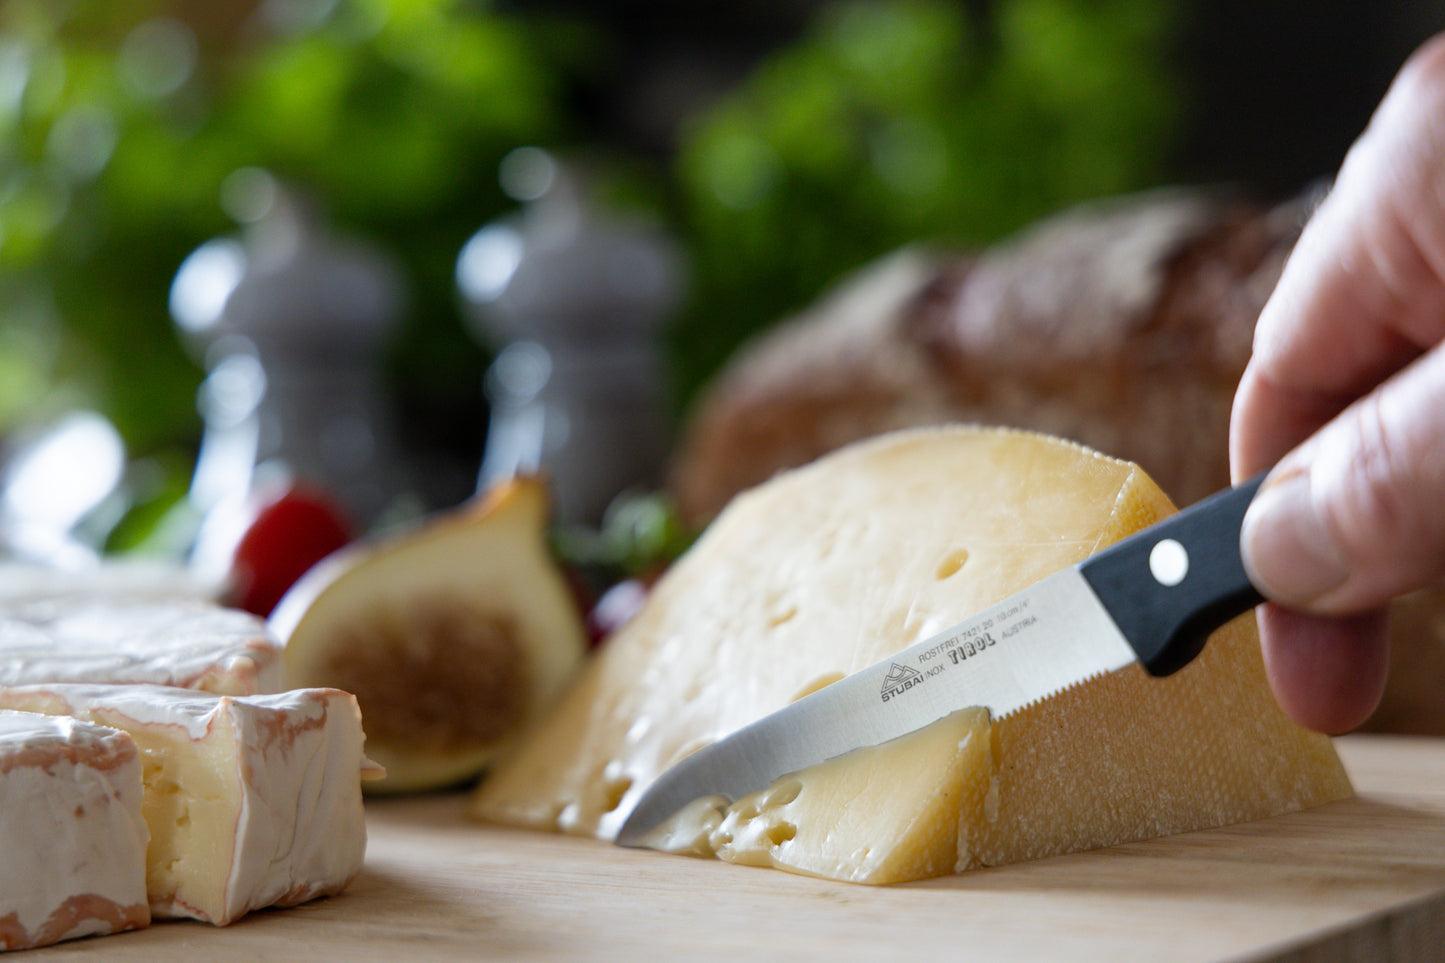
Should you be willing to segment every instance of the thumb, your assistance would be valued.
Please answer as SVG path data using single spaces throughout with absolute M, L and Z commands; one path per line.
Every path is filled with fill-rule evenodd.
M 1438 345 L 1321 428 L 1275 466 L 1246 515 L 1241 542 L 1245 566 L 1257 586 L 1270 599 L 1297 610 L 1326 615 L 1353 615 L 1377 608 L 1393 598 L 1445 576 L 1445 349 Z

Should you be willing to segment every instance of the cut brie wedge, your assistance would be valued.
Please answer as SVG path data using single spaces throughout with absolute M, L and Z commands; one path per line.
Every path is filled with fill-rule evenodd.
M 139 748 L 144 767 L 144 817 L 150 833 L 145 879 L 152 914 L 157 917 L 190 917 L 223 926 L 262 907 L 291 905 L 342 890 L 361 869 L 365 845 L 360 779 L 365 765 L 360 717 L 354 697 L 338 690 L 312 689 L 249 697 L 216 696 L 171 687 L 61 684 L 0 688 L 0 707 L 76 717 L 127 732 Z

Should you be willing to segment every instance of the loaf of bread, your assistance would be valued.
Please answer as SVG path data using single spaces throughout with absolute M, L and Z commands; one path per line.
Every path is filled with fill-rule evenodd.
M 738 492 L 851 441 L 898 428 L 957 422 L 1028 428 L 1066 437 L 1141 465 L 1176 504 L 1189 504 L 1229 483 L 1228 424 L 1234 390 L 1249 358 L 1255 322 L 1318 196 L 1314 190 L 1274 206 L 1254 203 L 1225 190 L 1176 188 L 1103 201 L 1062 212 L 995 246 L 972 254 L 905 249 L 869 266 L 809 307 L 743 346 L 699 397 L 685 421 L 670 473 L 670 488 L 683 515 L 695 525 L 708 521 Z M 1391 690 L 1368 727 L 1383 731 L 1443 733 L 1445 720 L 1445 594 L 1445 589 L 1427 591 L 1397 604 Z
M 1187 504 L 1228 482 L 1227 425 L 1233 391 L 1249 357 L 1254 324 L 1310 207 L 1306 198 L 1268 210 L 1217 191 L 1178 189 L 1096 203 L 1064 213 L 977 255 L 946 255 L 909 248 L 868 267 L 810 308 L 746 345 L 704 391 L 687 420 L 672 468 L 673 491 L 684 514 L 695 523 L 710 518 L 737 492 L 854 439 L 896 428 L 948 422 L 973 422 L 1033 429 L 1064 436 L 1142 465 L 1176 503 Z

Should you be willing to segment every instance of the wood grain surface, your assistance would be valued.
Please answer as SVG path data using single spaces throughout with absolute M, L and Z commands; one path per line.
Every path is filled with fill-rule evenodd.
M 594 841 L 480 826 L 465 819 L 462 793 L 368 802 L 369 846 L 364 872 L 343 895 L 290 909 L 257 913 L 225 929 L 186 921 L 164 922 L 134 933 L 67 943 L 26 954 L 40 960 L 362 961 L 459 960 L 919 960 L 942 959 L 1067 960 L 1436 960 L 1445 958 L 1445 739 L 1351 736 L 1337 743 L 1360 795 L 1354 800 L 1252 823 L 886 888 L 862 887 L 689 858 L 620 849 Z

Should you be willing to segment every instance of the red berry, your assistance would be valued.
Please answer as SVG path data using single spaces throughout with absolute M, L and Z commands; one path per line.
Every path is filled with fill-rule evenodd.
M 351 524 L 336 503 L 322 493 L 294 485 L 261 506 L 237 545 L 232 561 L 230 604 L 264 617 L 268 615 L 291 586 L 321 559 L 353 540 Z

